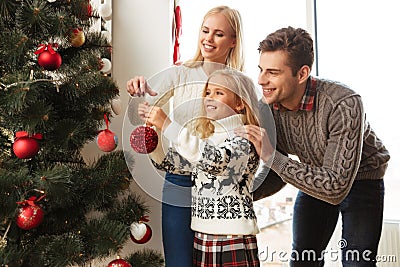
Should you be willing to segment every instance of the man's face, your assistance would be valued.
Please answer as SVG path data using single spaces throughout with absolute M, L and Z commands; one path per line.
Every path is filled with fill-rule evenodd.
M 298 107 L 302 96 L 304 92 L 300 88 L 298 77 L 292 75 L 292 71 L 289 66 L 286 65 L 286 53 L 282 51 L 276 51 L 272 52 L 268 51 L 260 53 L 259 66 L 260 72 L 258 78 L 258 84 L 261 85 L 263 94 L 262 101 L 267 104 L 279 103 L 289 110 L 296 110 Z

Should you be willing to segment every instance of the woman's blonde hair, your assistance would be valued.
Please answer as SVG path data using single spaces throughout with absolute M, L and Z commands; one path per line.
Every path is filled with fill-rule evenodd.
M 240 13 L 238 11 L 227 6 L 217 6 L 208 11 L 205 15 L 202 23 L 200 27 L 199 33 L 200 33 L 205 20 L 211 15 L 218 14 L 223 14 L 227 19 L 229 24 L 234 32 L 234 36 L 236 39 L 236 44 L 230 51 L 227 58 L 225 63 L 228 67 L 236 69 L 240 71 L 244 71 L 243 33 L 242 28 L 242 21 Z M 199 45 L 195 54 L 193 58 L 184 63 L 187 67 L 196 67 L 204 61 L 204 58 L 201 53 Z
M 203 90 L 202 97 L 205 99 L 208 85 L 213 77 L 221 76 L 217 78 L 223 78 L 222 82 L 219 85 L 232 91 L 237 99 L 243 103 L 243 108 L 240 112 L 243 116 L 243 125 L 255 125 L 259 126 L 257 104 L 258 106 L 258 99 L 256 93 L 256 88 L 254 82 L 247 76 L 241 72 L 231 69 L 221 69 L 213 72 L 208 78 Z M 195 119 L 194 124 L 194 133 L 201 138 L 206 138 L 214 133 L 214 126 L 211 119 L 210 119 L 205 116 L 206 113 L 203 105 L 199 119 Z

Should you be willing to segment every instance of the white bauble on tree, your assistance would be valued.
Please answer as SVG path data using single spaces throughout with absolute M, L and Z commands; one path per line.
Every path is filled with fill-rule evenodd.
M 122 110 L 122 106 L 121 101 L 119 98 L 116 98 L 112 99 L 111 103 L 111 107 L 113 111 L 116 115 L 119 115 L 120 114 Z
M 99 10 L 99 14 L 103 19 L 107 21 L 111 20 L 112 16 L 112 7 L 110 2 L 109 1 L 105 1 L 105 3 L 100 5 Z
M 111 71 L 112 65 L 110 60 L 106 58 L 102 58 L 101 61 L 101 67 L 100 71 L 105 74 L 107 74 L 111 73 Z
M 152 230 L 148 224 L 142 221 L 138 221 L 140 222 L 135 222 L 131 224 L 130 229 L 130 236 L 132 241 L 138 244 L 143 244 L 147 242 L 151 239 L 152 235 Z
M 101 31 L 101 33 L 102 34 L 104 38 L 106 38 L 109 43 L 111 43 L 112 39 L 111 33 L 109 31 L 105 30 Z

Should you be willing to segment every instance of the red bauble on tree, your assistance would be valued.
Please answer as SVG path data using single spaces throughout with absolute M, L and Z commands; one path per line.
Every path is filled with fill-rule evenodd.
M 114 132 L 111 131 L 107 129 L 103 130 L 98 134 L 98 135 L 96 139 L 97 144 L 100 149 L 105 152 L 110 152 L 114 150 L 117 147 L 118 143 L 118 139 Z
M 130 144 L 134 151 L 138 153 L 144 154 L 153 152 L 156 148 L 158 144 L 158 135 L 156 131 L 152 128 L 148 126 L 139 126 L 131 133 L 130 140 Z
M 106 114 L 104 114 L 104 118 L 106 123 L 106 129 L 101 131 L 98 135 L 96 139 L 97 144 L 100 149 L 105 152 L 110 152 L 112 151 L 117 147 L 118 143 L 118 139 L 114 132 L 113 132 L 107 128 L 109 128 L 109 121 Z
M 108 267 L 132 267 L 132 265 L 128 262 L 122 259 L 116 259 L 112 261 L 108 264 Z
M 13 151 L 14 153 L 18 158 L 25 159 L 31 158 L 35 156 L 38 152 L 40 148 L 39 145 L 38 140 L 42 139 L 42 135 L 40 134 L 35 134 L 31 136 L 26 132 L 24 131 L 20 131 L 16 133 L 16 138 L 13 144 Z
M 38 227 L 41 223 L 44 217 L 44 212 L 42 208 L 35 203 L 36 202 L 42 199 L 44 196 L 38 199 L 34 196 L 32 196 L 27 200 L 20 202 L 16 202 L 22 206 L 18 209 L 18 211 L 16 219 L 16 223 L 18 227 L 25 230 L 29 230 Z
M 152 235 L 152 230 L 149 225 L 145 222 L 149 221 L 146 215 L 137 222 L 132 223 L 130 227 L 130 237 L 132 241 L 138 244 L 143 244 L 147 242 L 151 239 Z
M 46 70 L 51 71 L 58 69 L 61 65 L 62 63 L 62 59 L 59 53 L 56 52 L 53 48 L 53 46 L 57 48 L 57 44 L 50 44 L 46 45 L 42 44 L 40 46 L 39 44 L 39 49 L 34 53 L 39 55 L 38 58 L 38 64 Z

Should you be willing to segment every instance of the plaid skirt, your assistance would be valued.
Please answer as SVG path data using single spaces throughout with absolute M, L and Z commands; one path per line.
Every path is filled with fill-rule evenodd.
M 260 267 L 260 262 L 258 256 L 257 237 L 253 235 L 240 236 L 212 235 L 196 232 L 194 240 L 193 257 L 193 266 L 198 267 Z

